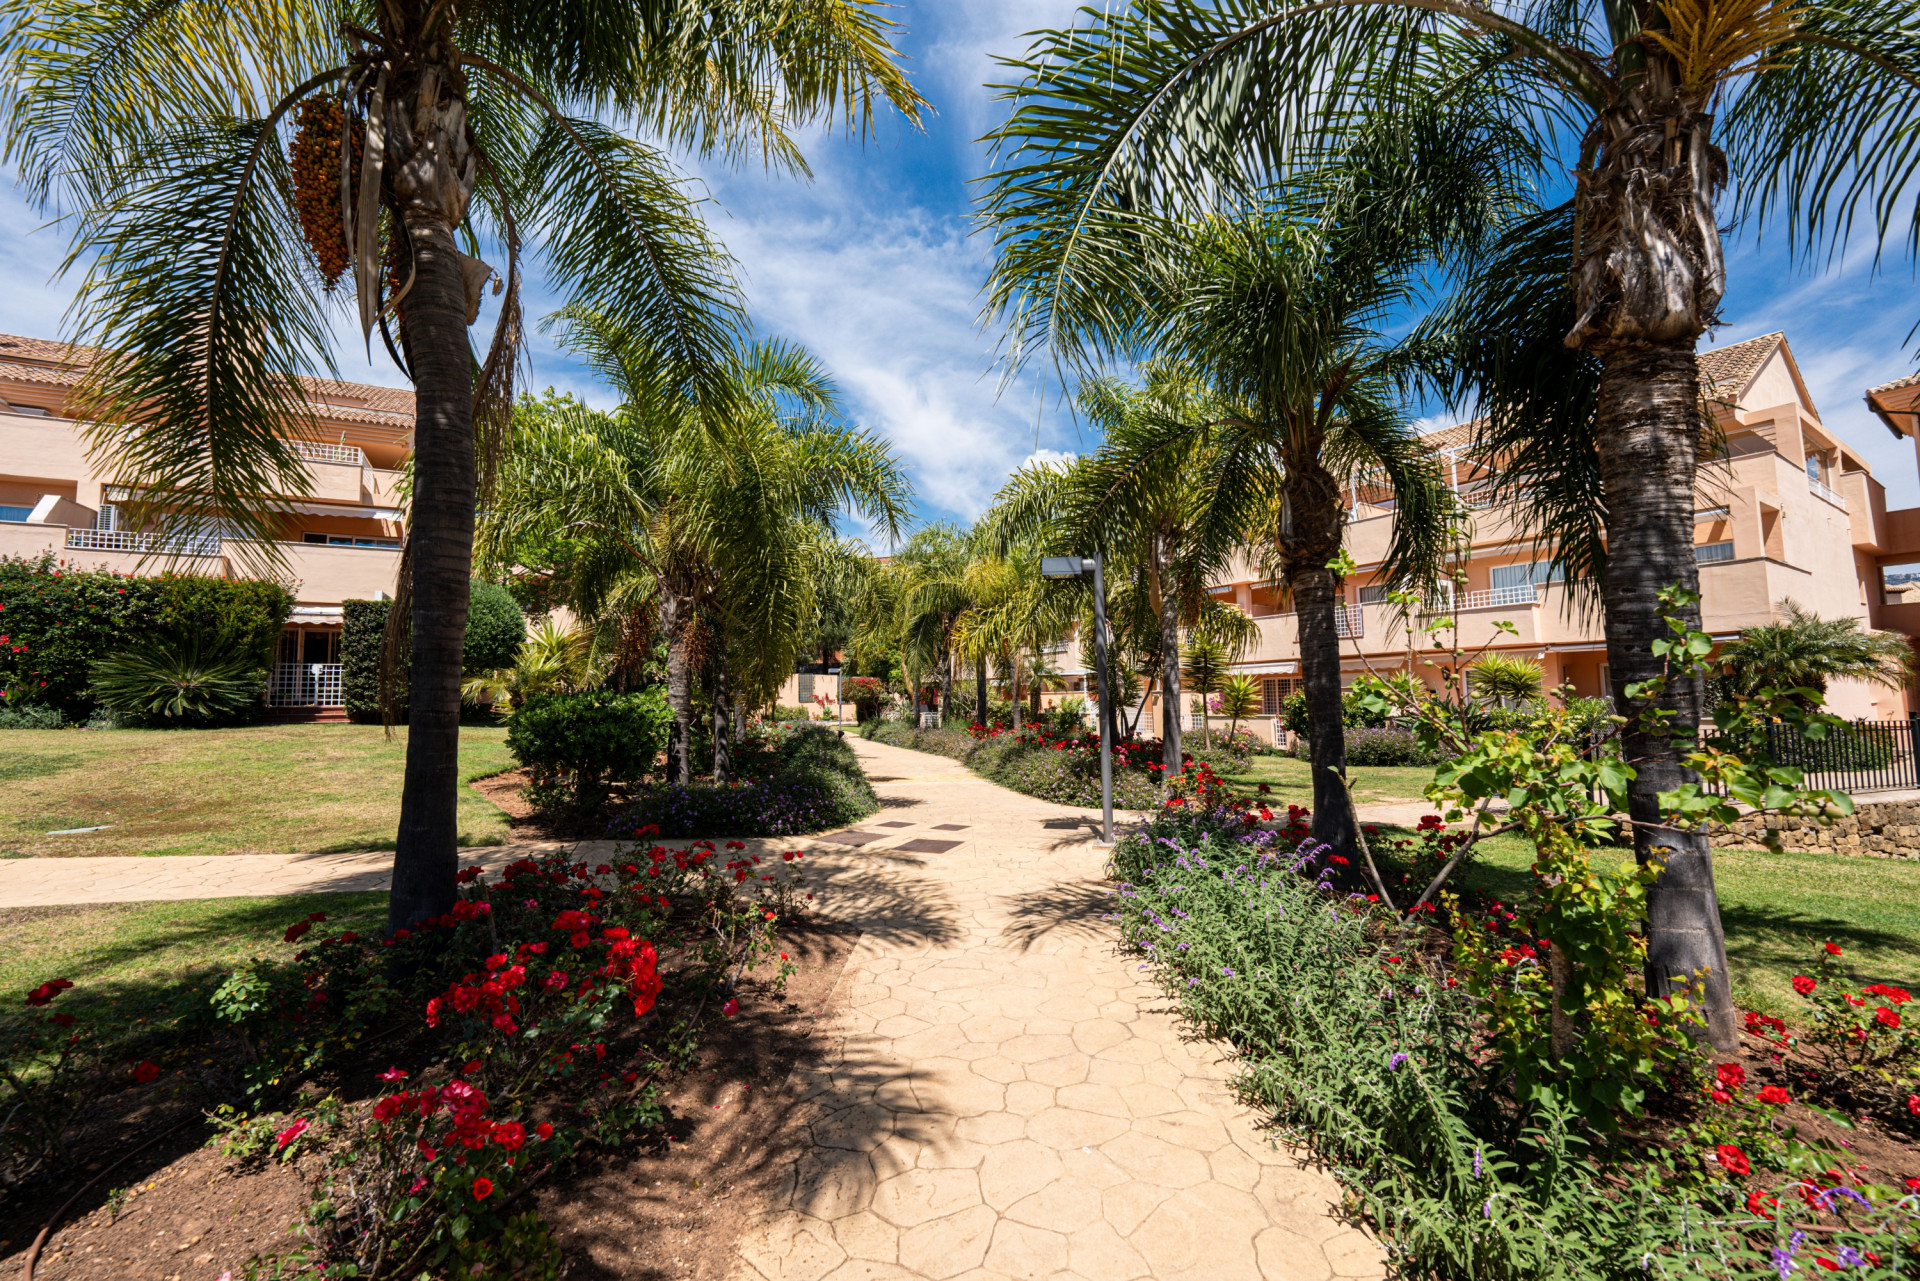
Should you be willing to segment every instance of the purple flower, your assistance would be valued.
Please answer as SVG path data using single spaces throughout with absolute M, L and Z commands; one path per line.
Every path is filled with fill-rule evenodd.
M 1409 1056 L 1404 1052 L 1396 1052 L 1390 1056 L 1389 1065 L 1390 1070 L 1396 1070 L 1402 1066 L 1407 1060 Z
M 1481 1148 L 1477 1146 L 1475 1151 L 1473 1163 L 1473 1171 L 1476 1178 L 1481 1176 L 1483 1172 L 1483 1153 Z

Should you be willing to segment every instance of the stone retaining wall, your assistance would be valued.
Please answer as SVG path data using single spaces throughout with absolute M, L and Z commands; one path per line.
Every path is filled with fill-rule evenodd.
M 1713 843 L 1734 846 L 1760 846 L 1766 827 L 1777 827 L 1783 847 L 1792 850 L 1818 850 L 1920 860 L 1920 802 L 1900 801 L 1859 804 L 1854 815 L 1825 827 L 1809 819 L 1772 817 L 1742 819 L 1730 828 L 1716 825 L 1712 833 Z

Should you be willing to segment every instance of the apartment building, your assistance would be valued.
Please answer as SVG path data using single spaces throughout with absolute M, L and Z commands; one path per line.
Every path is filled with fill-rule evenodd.
M 341 707 L 339 653 L 343 601 L 391 594 L 398 566 L 402 514 L 399 508 L 400 469 L 410 450 L 414 413 L 411 391 L 309 378 L 307 386 L 316 417 L 311 437 L 290 442 L 307 466 L 311 492 L 289 501 L 279 550 L 296 602 L 270 682 L 269 703 L 291 715 L 333 718 L 320 710 Z M 124 523 L 122 509 L 128 491 L 103 463 L 90 458 L 71 404 L 89 358 L 89 351 L 39 339 L 0 335 L 0 556 L 36 556 L 49 550 L 73 566 L 136 574 L 172 569 L 224 577 L 246 577 L 249 563 L 234 543 L 214 533 L 169 543 Z
M 1777 618 L 1788 599 L 1824 618 L 1857 618 L 1863 626 L 1920 635 L 1920 509 L 1888 510 L 1883 487 L 1859 453 L 1824 425 L 1782 332 L 1701 353 L 1701 376 L 1726 442 L 1725 458 L 1700 470 L 1694 531 L 1705 629 L 1722 641 Z M 1346 582 L 1338 617 L 1344 684 L 1370 669 L 1383 674 L 1411 668 L 1433 686 L 1443 654 L 1424 633 L 1423 622 L 1442 616 L 1455 620 L 1461 647 L 1534 660 L 1548 688 L 1569 685 L 1582 697 L 1612 694 L 1602 618 L 1574 602 L 1549 549 L 1538 549 L 1505 509 L 1484 497 L 1485 466 L 1471 453 L 1473 424 L 1460 424 L 1427 437 L 1471 517 L 1465 584 L 1415 617 L 1412 628 L 1378 576 L 1391 537 L 1391 493 L 1362 483 L 1350 489 L 1346 547 L 1359 569 Z M 1264 716 L 1251 727 L 1266 736 L 1283 699 L 1300 685 L 1297 623 L 1283 585 L 1260 575 L 1253 558 L 1242 557 L 1215 589 L 1216 598 L 1236 605 L 1256 621 L 1260 638 L 1235 667 L 1261 683 Z M 1894 719 L 1916 706 L 1911 693 L 1845 680 L 1829 690 L 1830 707 L 1849 718 Z M 1920 441 L 1920 375 L 1870 390 L 1867 401 L 1892 432 Z M 1085 659 L 1064 647 L 1056 659 L 1072 694 L 1088 684 Z

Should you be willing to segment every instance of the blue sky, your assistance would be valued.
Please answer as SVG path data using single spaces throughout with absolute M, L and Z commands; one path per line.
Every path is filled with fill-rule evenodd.
M 922 519 L 969 519 L 983 509 L 1010 470 L 1031 456 L 1076 452 L 1090 444 L 1055 398 L 1028 376 L 1004 391 L 992 361 L 997 334 L 979 327 L 980 287 L 987 269 L 988 243 L 973 231 L 970 184 L 986 164 L 976 140 L 997 122 L 1001 109 L 982 84 L 996 77 L 992 57 L 1022 51 L 1024 32 L 1068 19 L 1070 0 L 907 0 L 897 11 L 910 73 L 936 109 L 919 132 L 888 118 L 865 144 L 815 135 L 806 144 L 813 181 L 706 163 L 687 165 L 712 194 L 711 223 L 737 258 L 750 307 L 760 328 L 809 345 L 836 374 L 854 418 L 890 440 L 914 477 Z M 1914 371 L 1905 337 L 1920 314 L 1920 298 L 1903 258 L 1876 277 L 1863 253 L 1814 273 L 1789 262 L 1779 238 L 1729 237 L 1730 287 L 1713 345 L 1784 328 L 1825 422 L 1869 460 L 1894 506 L 1920 505 L 1920 481 L 1912 442 L 1897 441 L 1863 408 L 1863 389 Z M 0 330 L 48 337 L 59 335 L 72 285 L 49 279 L 64 242 L 9 192 L 0 201 Z M 535 331 L 526 386 L 551 386 L 606 404 L 612 397 Z M 344 378 L 390 383 L 403 381 L 382 354 L 370 363 L 348 342 L 338 358 Z M 556 304 L 535 282 L 528 301 L 536 315 Z

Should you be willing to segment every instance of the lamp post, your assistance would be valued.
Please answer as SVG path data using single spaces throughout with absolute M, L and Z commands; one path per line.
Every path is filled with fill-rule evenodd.
M 1094 640 L 1098 693 L 1101 746 L 1102 810 L 1102 842 L 1109 845 L 1113 843 L 1112 756 L 1115 724 L 1108 682 L 1107 630 L 1102 562 L 1100 557 L 1044 557 L 1042 561 L 1042 577 L 1050 579 L 1065 579 L 1091 577 L 1093 581 L 1095 619 Z

